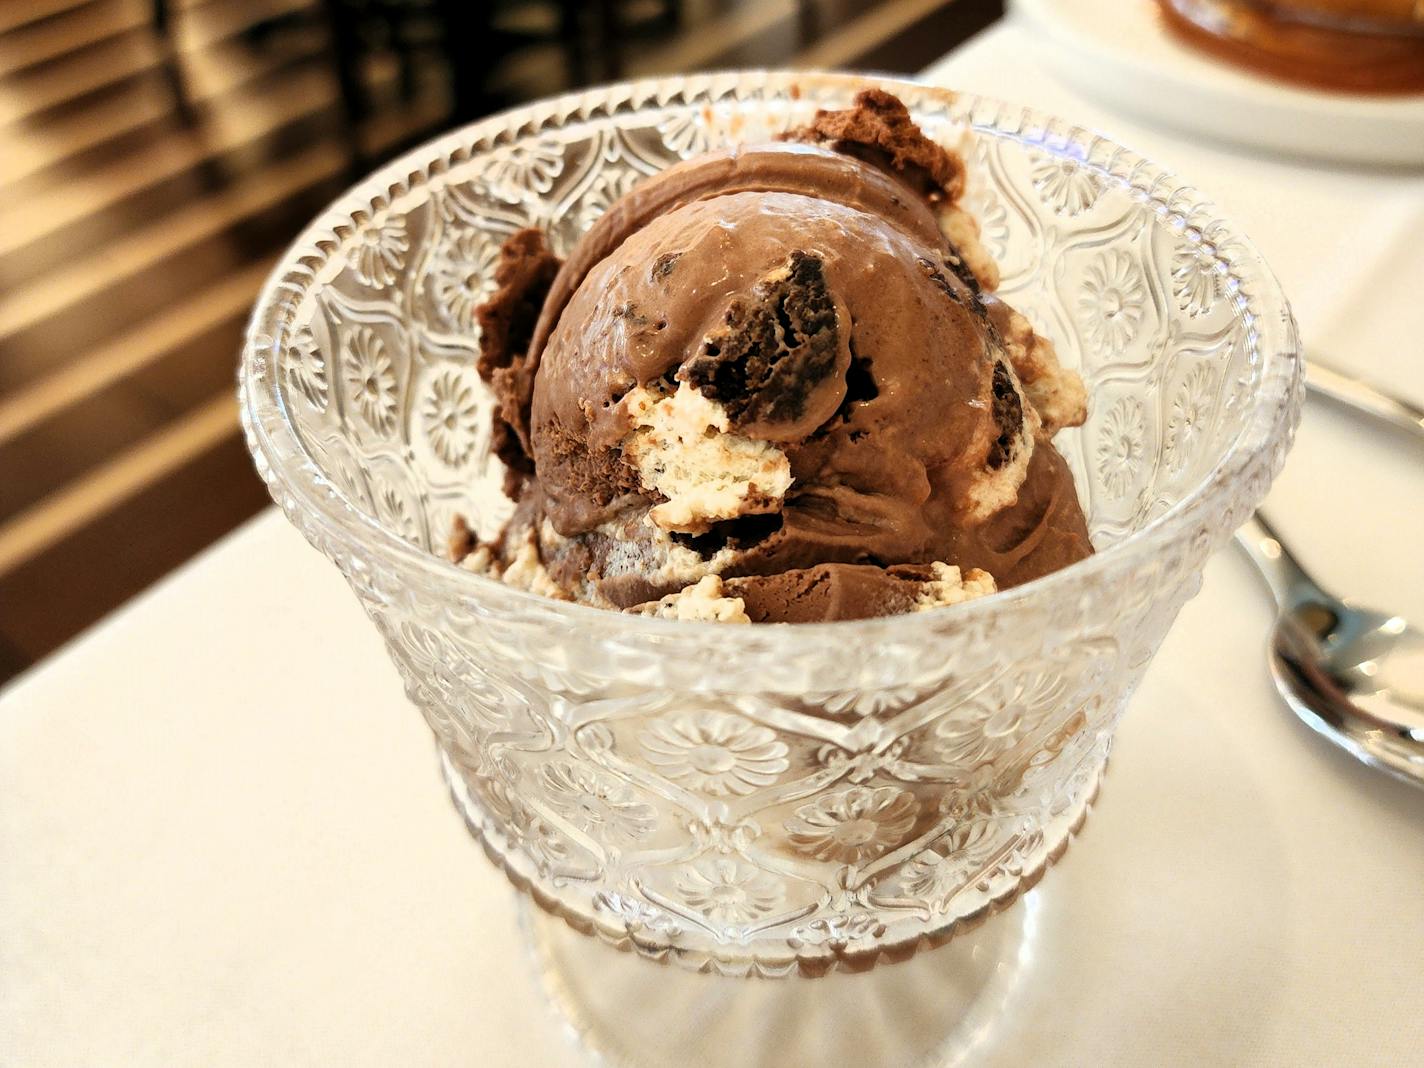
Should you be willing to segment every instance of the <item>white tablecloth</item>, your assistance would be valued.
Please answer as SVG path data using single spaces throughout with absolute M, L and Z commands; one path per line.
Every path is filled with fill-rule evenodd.
M 406 702 L 377 637 L 336 572 L 270 511 L 98 627 L 0 696 L 0 1065 L 566 1065 L 580 1060 L 532 985 L 510 890 L 468 839 L 437 778 L 427 729 Z M 1023 988 L 980 1052 L 990 1064 L 1420 1064 L 1424 1043 L 1424 794 L 1369 773 L 1312 736 L 1276 702 L 1261 654 L 1271 609 L 1244 560 L 1230 550 L 1211 562 L 1202 594 L 1183 612 L 1127 717 L 1103 793 L 1083 835 L 1038 891 L 1040 936 Z M 1424 400 L 1424 178 L 1258 160 L 1143 129 L 1072 97 L 1033 66 L 1016 28 L 991 30 L 929 73 L 941 82 L 1023 101 L 1098 127 L 1208 188 L 1259 243 L 1295 301 L 1306 337 L 1344 365 L 1367 369 Z M 1276 516 L 1330 583 L 1424 619 L 1424 464 L 1403 440 L 1312 403 L 1294 458 L 1271 501 Z

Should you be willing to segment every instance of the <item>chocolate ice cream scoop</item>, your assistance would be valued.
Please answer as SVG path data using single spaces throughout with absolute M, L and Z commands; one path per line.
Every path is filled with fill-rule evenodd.
M 956 202 L 963 185 L 963 163 L 919 134 L 898 100 L 863 99 L 859 114 L 823 113 L 796 136 L 819 144 L 782 143 L 717 153 L 670 169 L 644 182 L 605 214 L 558 269 L 522 352 L 510 345 L 511 329 L 492 333 L 483 362 L 500 396 L 512 459 L 532 473 L 506 535 L 467 565 L 593 604 L 692 618 L 763 621 L 857 618 L 955 602 L 1038 577 L 1092 552 L 1069 472 L 1048 436 L 1083 419 L 1082 386 L 1018 313 L 984 294 L 996 280 Z M 528 321 L 532 280 L 552 274 L 547 247 L 527 232 L 511 240 L 531 268 L 505 263 L 501 292 L 481 316 L 496 324 Z
M 881 217 L 831 200 L 778 192 L 744 192 L 694 202 L 651 221 L 591 270 L 566 308 L 543 353 L 531 410 L 533 456 L 552 526 L 563 537 L 589 534 L 631 506 L 650 506 L 654 524 L 673 534 L 707 535 L 713 526 L 750 514 L 780 513 L 782 526 L 745 550 L 737 570 L 772 571 L 830 561 L 928 562 L 945 559 L 942 550 L 950 533 L 1013 502 L 1036 444 L 1036 420 L 974 294 L 945 262 L 943 249 L 921 241 Z M 747 477 L 747 501 L 701 507 L 663 524 L 657 512 L 663 499 L 691 497 L 702 483 L 679 487 L 649 477 L 639 455 L 646 450 L 631 405 L 662 407 L 694 424 L 686 440 L 658 451 L 665 458 L 715 440 L 721 452 L 706 459 L 730 471 L 740 461 L 725 450 L 740 447 L 758 463 L 782 457 L 791 477 L 787 486 L 769 474 Z M 715 417 L 725 423 L 711 439 L 705 433 Z M 696 397 L 707 413 L 690 411 Z

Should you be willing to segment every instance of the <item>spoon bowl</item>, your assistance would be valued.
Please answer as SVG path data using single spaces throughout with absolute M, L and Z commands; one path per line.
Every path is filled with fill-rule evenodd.
M 1424 788 L 1424 634 L 1402 617 L 1352 605 L 1324 591 L 1296 562 L 1275 532 L 1258 513 L 1237 535 L 1272 588 L 1280 609 L 1270 639 L 1270 666 L 1277 689 L 1297 716 L 1319 734 L 1363 762 L 1405 782 Z

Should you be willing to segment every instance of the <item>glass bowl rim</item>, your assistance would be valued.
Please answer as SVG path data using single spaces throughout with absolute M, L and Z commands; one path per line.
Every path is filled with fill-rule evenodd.
M 848 637 L 848 627 L 907 638 L 953 619 L 958 629 L 1034 601 L 1087 592 L 1117 568 L 1166 548 L 1228 494 L 1296 420 L 1303 365 L 1288 302 L 1275 277 L 1251 241 L 1217 212 L 1215 205 L 1171 172 L 1094 131 L 1036 109 L 976 94 L 893 77 L 839 72 L 748 70 L 627 81 L 556 96 L 513 108 L 438 135 L 371 173 L 335 199 L 300 232 L 266 278 L 247 325 L 239 366 L 238 403 L 248 448 L 283 511 L 309 536 L 293 512 L 318 523 L 328 537 L 372 551 L 401 570 L 408 568 L 448 587 L 453 604 L 467 596 L 494 614 L 514 616 L 528 609 L 569 624 L 612 628 L 656 641 L 673 635 L 714 634 L 723 647 L 755 643 L 769 630 L 818 642 Z M 356 505 L 330 480 L 293 428 L 269 351 L 281 349 L 296 308 L 358 220 L 372 218 L 432 179 L 510 141 L 574 122 L 615 118 L 621 107 L 667 106 L 680 93 L 682 109 L 711 104 L 740 90 L 804 94 L 808 88 L 849 93 L 879 86 L 905 98 L 912 111 L 925 100 L 938 100 L 962 124 L 1060 155 L 1069 144 L 1090 146 L 1073 157 L 1079 164 L 1131 192 L 1164 219 L 1180 220 L 1185 233 L 1211 225 L 1211 242 L 1230 263 L 1257 333 L 1262 372 L 1245 421 L 1227 450 L 1166 512 L 1092 556 L 1030 582 L 957 605 L 922 612 L 864 620 L 737 627 L 636 615 L 547 598 L 471 572 L 405 539 Z M 1093 163 L 1094 149 L 1107 149 L 1108 163 Z M 1000 121 L 1006 115 L 1017 125 L 1017 132 Z

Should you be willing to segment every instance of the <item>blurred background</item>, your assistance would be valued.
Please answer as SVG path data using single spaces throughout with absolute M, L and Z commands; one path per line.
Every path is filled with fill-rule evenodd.
M 261 509 L 268 501 L 240 439 L 234 395 L 235 362 L 246 315 L 271 264 L 304 223 L 357 176 L 442 129 L 539 96 L 626 77 L 752 66 L 848 67 L 914 73 L 1002 15 L 1000 0 L 151 0 L 0 0 L 0 681 L 16 673 Z

